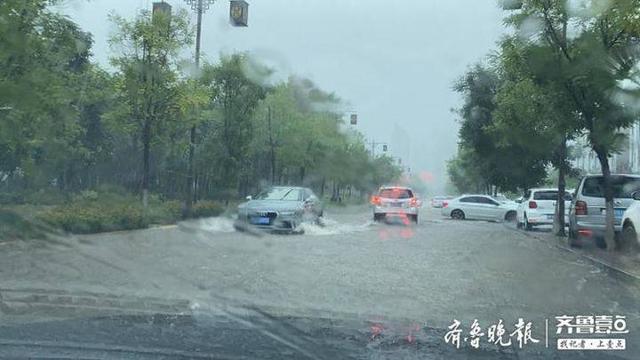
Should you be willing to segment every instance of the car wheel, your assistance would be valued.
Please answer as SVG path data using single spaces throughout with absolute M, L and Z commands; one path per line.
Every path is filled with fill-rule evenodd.
M 525 231 L 531 231 L 533 228 L 533 226 L 529 223 L 527 218 L 525 214 L 524 221 L 524 227 Z
M 627 222 L 623 228 L 621 236 L 621 249 L 624 250 L 634 251 L 638 251 L 639 246 L 637 234 L 635 228 L 632 223 Z
M 373 218 L 374 222 L 378 222 L 382 221 L 385 217 L 385 214 L 374 214 L 374 217 Z
M 463 211 L 461 210 L 456 209 L 451 212 L 451 217 L 456 220 L 463 220 L 465 219 L 465 215 Z
M 523 227 L 523 223 L 519 221 L 518 220 L 516 225 L 517 229 L 522 229 Z
M 505 221 L 512 222 L 516 220 L 516 212 L 514 211 L 508 211 L 505 216 Z

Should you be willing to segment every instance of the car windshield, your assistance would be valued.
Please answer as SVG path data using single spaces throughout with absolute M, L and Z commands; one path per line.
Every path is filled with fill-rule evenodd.
M 398 188 L 390 188 L 388 189 L 384 189 L 379 192 L 379 196 L 382 198 L 395 199 L 408 199 L 413 197 L 413 194 L 411 190 Z
M 301 190 L 294 188 L 273 188 L 262 192 L 256 196 L 256 199 L 261 200 L 276 200 L 295 201 L 299 201 L 301 198 Z
M 611 180 L 613 193 L 613 198 L 624 198 L 629 199 L 633 197 L 633 193 L 640 190 L 640 178 L 621 176 L 613 176 Z M 582 195 L 592 197 L 604 197 L 604 181 L 602 177 L 592 177 L 585 179 L 582 191 Z
M 0 359 L 348 359 L 640 360 L 640 202 L 630 198 L 640 187 L 640 0 L 0 0 Z M 557 202 L 556 195 L 567 191 L 576 199 Z

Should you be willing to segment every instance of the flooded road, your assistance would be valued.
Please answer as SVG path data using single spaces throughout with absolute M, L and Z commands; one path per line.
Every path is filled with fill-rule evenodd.
M 615 277 L 580 257 L 536 240 L 506 224 L 443 219 L 436 210 L 424 209 L 419 224 L 406 226 L 401 222 L 386 224 L 374 223 L 367 208 L 345 208 L 328 211 L 323 226 L 308 225 L 304 235 L 255 235 L 234 231 L 232 218 L 204 219 L 175 226 L 138 231 L 66 238 L 55 241 L 16 242 L 4 245 L 0 255 L 0 293 L 4 294 L 5 306 L 10 306 L 10 291 L 29 291 L 42 294 L 63 290 L 72 303 L 75 294 L 103 294 L 181 301 L 185 311 L 203 314 L 227 313 L 228 309 L 260 309 L 274 316 L 345 320 L 350 319 L 398 324 L 400 328 L 416 325 L 445 329 L 456 319 L 467 328 L 475 319 L 485 327 L 502 319 L 511 328 L 520 317 L 534 324 L 534 335 L 544 341 L 545 319 L 555 328 L 555 317 L 563 315 L 624 315 L 628 326 L 627 347 L 637 352 L 640 329 L 639 285 Z M 615 355 L 631 359 L 635 353 L 627 351 Z M 545 349 L 542 343 L 533 349 Z

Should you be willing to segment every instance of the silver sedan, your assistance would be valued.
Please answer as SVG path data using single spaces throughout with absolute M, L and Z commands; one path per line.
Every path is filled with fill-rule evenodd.
M 323 204 L 310 188 L 279 186 L 270 188 L 262 192 L 255 197 L 247 197 L 248 201 L 243 203 L 238 206 L 238 218 L 236 222 L 236 229 L 242 229 L 250 226 L 265 230 L 295 232 L 301 233 L 303 231 L 300 226 L 304 222 L 318 221 L 318 218 L 323 217 Z

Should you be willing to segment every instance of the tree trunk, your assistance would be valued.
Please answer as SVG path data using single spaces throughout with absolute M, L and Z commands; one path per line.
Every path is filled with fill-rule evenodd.
M 150 152 L 151 130 L 151 123 L 150 119 L 146 118 L 144 123 L 143 132 L 143 167 L 142 190 L 142 196 L 143 208 L 146 210 L 148 206 L 148 197 L 150 174 Z
M 269 136 L 270 154 L 271 176 L 271 183 L 273 186 L 275 182 L 276 172 L 276 162 L 275 145 L 272 134 L 271 111 L 271 107 L 268 107 L 268 126 Z
M 554 223 L 554 233 L 558 236 L 565 236 L 565 200 L 564 200 L 566 188 L 566 182 L 565 177 L 567 170 L 567 165 L 566 161 L 567 153 L 567 149 L 566 136 L 563 136 L 558 155 L 560 159 L 560 162 L 558 168 L 558 190 Z
M 190 128 L 190 132 L 189 155 L 188 162 L 188 172 L 186 182 L 187 182 L 186 186 L 185 211 L 184 215 L 185 217 L 191 213 L 194 198 L 195 188 L 195 179 L 194 175 L 195 169 L 194 161 L 195 145 L 196 129 L 195 125 Z
M 603 179 L 606 214 L 605 219 L 606 223 L 605 232 L 605 241 L 608 252 L 615 250 L 614 212 L 613 191 L 611 181 L 611 172 L 607 155 L 605 152 L 600 149 L 593 149 L 596 153 L 601 166 Z

